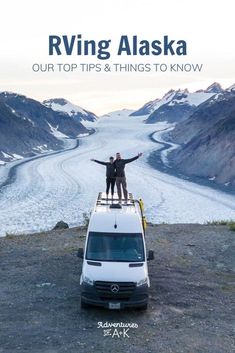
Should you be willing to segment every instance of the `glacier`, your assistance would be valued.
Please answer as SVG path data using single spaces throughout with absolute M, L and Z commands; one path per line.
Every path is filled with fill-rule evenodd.
M 144 155 L 136 161 L 126 166 L 126 171 L 128 191 L 133 193 L 136 198 L 143 198 L 147 220 L 153 223 L 203 223 L 209 221 L 235 218 L 235 199 L 233 195 L 166 174 L 151 167 L 147 161 L 151 152 L 161 147 L 161 141 L 164 142 L 163 132 L 167 129 L 172 129 L 174 125 L 164 122 L 160 122 L 153 125 L 143 124 L 147 116 L 132 117 L 128 109 L 107 114 L 94 122 L 86 122 L 96 128 L 94 134 L 80 138 L 78 147 L 71 150 L 67 150 L 54 154 L 48 154 L 41 158 L 24 161 L 19 160 L 0 167 L 0 200 L 1 204 L 0 221 L 0 235 L 38 232 L 52 229 L 58 220 L 63 220 L 71 226 L 83 225 L 84 213 L 89 214 L 94 204 L 98 192 L 105 189 L 105 170 L 103 166 L 96 165 L 90 161 L 91 158 L 106 160 L 117 152 L 121 153 L 124 159 L 131 157 L 142 151 Z M 15 181 L 1 188 L 12 165 L 17 165 Z M 167 163 L 167 152 L 163 151 L 162 160 Z M 154 133 L 157 143 L 149 136 Z M 176 148 L 173 144 L 170 148 Z

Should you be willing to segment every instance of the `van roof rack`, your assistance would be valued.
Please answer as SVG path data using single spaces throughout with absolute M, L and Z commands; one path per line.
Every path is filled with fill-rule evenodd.
M 111 209 L 112 208 L 122 208 L 122 206 L 134 206 L 135 202 L 132 193 L 128 193 L 128 198 L 127 200 L 122 198 L 123 199 L 119 200 L 118 196 L 115 192 L 114 197 L 107 197 L 105 193 L 103 192 L 99 192 L 98 197 L 96 203 L 97 206 L 102 205 L 109 205 Z

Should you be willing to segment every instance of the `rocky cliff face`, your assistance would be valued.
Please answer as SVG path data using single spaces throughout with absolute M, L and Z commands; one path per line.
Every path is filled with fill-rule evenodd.
M 149 116 L 146 121 L 146 123 L 150 124 L 162 121 L 166 121 L 170 123 L 177 122 L 187 119 L 195 110 L 197 108 L 193 105 L 191 105 L 186 103 L 174 102 L 174 104 L 165 104 L 161 106 L 155 111 L 151 114 Z
M 210 99 L 198 106 L 196 110 L 189 116 L 187 120 L 180 122 L 172 132 L 172 139 L 178 143 L 185 143 L 189 142 L 192 138 L 202 132 L 207 130 L 234 110 L 235 106 L 235 93 L 226 91 L 224 94 L 216 95 L 210 98 Z
M 55 150 L 62 148 L 63 143 L 54 136 L 47 131 L 39 127 L 35 127 L 33 123 L 28 119 L 23 117 L 16 114 L 17 113 L 4 103 L 0 101 L 0 161 L 8 161 L 19 158 L 20 156 L 25 157 L 32 155 L 32 154 L 42 152 L 50 149 Z
M 222 184 L 235 186 L 235 93 L 227 90 L 224 94 L 213 97 L 199 106 L 195 112 L 185 121 L 179 123 L 170 135 L 171 140 L 181 144 L 181 147 L 173 151 L 169 156 L 172 164 L 184 174 L 194 176 L 200 176 L 210 178 L 216 182 Z

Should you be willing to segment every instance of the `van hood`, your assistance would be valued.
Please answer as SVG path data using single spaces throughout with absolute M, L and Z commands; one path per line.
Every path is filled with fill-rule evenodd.
M 148 275 L 147 266 L 145 261 L 142 266 L 134 267 L 129 267 L 129 265 L 134 263 L 112 262 L 101 262 L 102 266 L 97 266 L 89 265 L 85 259 L 83 270 L 83 275 L 86 276 L 92 280 L 97 281 L 123 282 L 137 282 L 147 277 Z

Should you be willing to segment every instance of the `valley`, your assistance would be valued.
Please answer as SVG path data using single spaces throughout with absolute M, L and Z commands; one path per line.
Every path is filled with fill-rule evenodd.
M 97 121 L 86 123 L 96 129 L 94 134 L 79 139 L 79 147 L 71 150 L 29 161 L 20 165 L 16 169 L 14 182 L 1 188 L 0 196 L 1 208 L 0 218 L 1 228 L 0 235 L 36 232 L 51 229 L 59 220 L 63 220 L 71 226 L 76 226 L 84 223 L 84 214 L 89 215 L 95 201 L 98 192 L 105 189 L 105 168 L 90 161 L 91 158 L 106 160 L 117 152 L 121 153 L 124 158 L 129 158 L 143 151 L 143 156 L 138 160 L 126 166 L 126 173 L 129 191 L 133 193 L 136 198 L 143 198 L 145 205 L 145 211 L 148 221 L 154 223 L 204 223 L 209 221 L 234 218 L 235 210 L 235 200 L 234 196 L 167 174 L 150 166 L 148 162 L 149 155 L 157 149 L 163 148 L 161 136 L 164 130 L 173 126 L 165 122 L 161 122 L 154 124 L 142 124 L 146 116 L 138 117 L 128 116 L 132 111 L 124 110 L 108 114 Z M 155 137 L 161 144 L 150 140 L 149 135 L 155 131 Z M 1 168 L 1 172 L 5 169 Z

